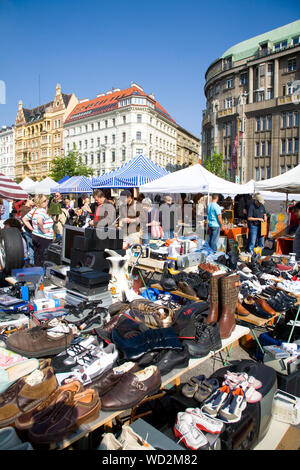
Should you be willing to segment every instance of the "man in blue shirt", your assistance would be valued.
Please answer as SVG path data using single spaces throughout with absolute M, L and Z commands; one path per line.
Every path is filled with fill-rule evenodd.
M 217 203 L 219 198 L 218 194 L 212 194 L 212 202 L 208 206 L 207 210 L 208 216 L 209 238 L 208 242 L 213 251 L 217 251 L 218 242 L 221 231 L 223 227 L 223 222 L 221 212 L 221 207 Z

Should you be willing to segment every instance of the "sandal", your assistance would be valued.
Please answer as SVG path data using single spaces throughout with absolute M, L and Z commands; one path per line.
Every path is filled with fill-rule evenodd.
M 204 401 L 214 393 L 219 387 L 219 383 L 217 379 L 213 378 L 211 379 L 205 380 L 199 385 L 198 389 L 194 395 L 194 397 L 197 401 L 202 402 Z
M 204 375 L 199 375 L 201 376 L 191 377 L 187 383 L 183 385 L 181 392 L 185 397 L 189 398 L 193 398 L 199 387 L 204 380 L 206 380 L 206 376 Z

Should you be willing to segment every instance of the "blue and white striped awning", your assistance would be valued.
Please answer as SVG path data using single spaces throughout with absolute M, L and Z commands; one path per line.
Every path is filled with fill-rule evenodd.
M 92 184 L 93 188 L 106 187 L 115 188 L 138 187 L 149 182 L 153 181 L 166 175 L 169 173 L 165 168 L 159 166 L 148 158 L 142 155 L 139 155 L 117 169 L 92 180 Z
M 92 184 L 90 179 L 84 176 L 73 176 L 61 184 L 59 184 L 53 188 L 51 188 L 51 193 L 53 193 L 57 191 L 63 194 L 76 193 L 90 193 L 93 191 Z

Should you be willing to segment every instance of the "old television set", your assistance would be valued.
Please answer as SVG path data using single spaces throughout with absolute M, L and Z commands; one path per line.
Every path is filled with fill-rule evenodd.
M 76 236 L 80 236 L 85 237 L 86 228 L 81 227 L 77 227 L 65 224 L 63 228 L 63 232 L 62 253 L 62 258 L 61 258 L 63 262 L 70 264 L 71 260 L 71 250 L 73 247 L 74 243 L 74 239 Z

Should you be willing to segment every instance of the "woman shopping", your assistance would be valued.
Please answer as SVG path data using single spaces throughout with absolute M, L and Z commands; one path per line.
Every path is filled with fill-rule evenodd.
M 36 207 L 29 212 L 24 216 L 22 220 L 24 224 L 32 233 L 32 238 L 34 250 L 34 262 L 35 266 L 43 266 L 44 263 L 45 251 L 52 242 L 54 237 L 53 226 L 53 220 L 47 212 L 48 202 L 48 198 L 43 195 L 37 195 L 34 199 Z

